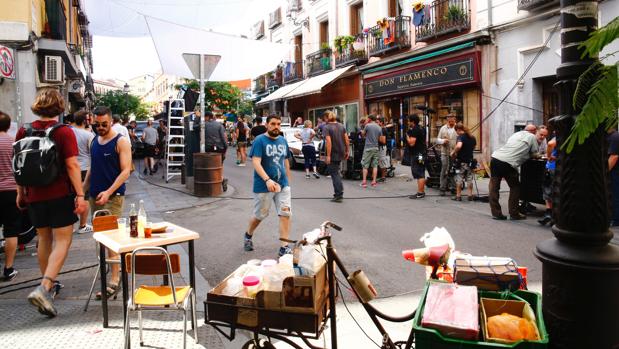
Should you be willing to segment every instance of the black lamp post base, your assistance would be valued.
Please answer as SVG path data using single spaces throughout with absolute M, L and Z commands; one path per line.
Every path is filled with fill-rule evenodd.
M 560 242 L 555 238 L 538 243 L 534 254 L 543 263 L 543 303 L 545 324 L 550 336 L 549 348 L 556 349 L 615 349 L 619 348 L 619 246 L 610 244 L 602 246 L 576 246 Z

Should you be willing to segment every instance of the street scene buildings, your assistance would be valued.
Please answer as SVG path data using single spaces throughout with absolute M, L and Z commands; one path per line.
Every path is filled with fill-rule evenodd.
M 325 348 L 462 348 L 619 349 L 619 136 L 617 118 L 619 107 L 619 0 L 0 0 L 0 341 L 0 348 Z

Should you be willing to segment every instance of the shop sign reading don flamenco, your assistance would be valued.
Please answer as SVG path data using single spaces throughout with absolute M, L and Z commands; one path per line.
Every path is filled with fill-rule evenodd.
M 479 81 L 475 72 L 477 60 L 474 55 L 446 62 L 419 66 L 378 77 L 366 80 L 365 85 L 365 98 L 379 97 L 394 94 L 398 94 L 411 92 L 446 86 L 470 83 Z

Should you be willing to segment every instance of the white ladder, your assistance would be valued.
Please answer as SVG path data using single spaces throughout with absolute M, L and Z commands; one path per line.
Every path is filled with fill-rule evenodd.
M 184 99 L 170 99 L 169 102 L 168 113 L 166 155 L 166 163 L 164 177 L 166 183 L 175 176 L 181 176 L 182 167 L 185 165 L 185 154 L 184 150 L 185 144 L 185 139 L 183 121 L 183 114 L 185 110 Z

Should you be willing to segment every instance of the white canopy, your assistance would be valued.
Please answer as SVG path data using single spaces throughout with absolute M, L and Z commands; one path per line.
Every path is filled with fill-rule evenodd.
M 313 94 L 320 93 L 323 87 L 330 83 L 338 78 L 352 67 L 352 65 L 342 68 L 307 79 L 305 83 L 301 85 L 301 86 L 285 96 L 286 99 L 301 97 L 307 95 Z
M 276 101 L 284 99 L 289 94 L 309 80 L 302 80 L 292 84 L 286 85 L 276 90 L 272 93 L 263 99 L 259 101 L 256 105 L 263 105 L 268 103 L 272 101 Z

